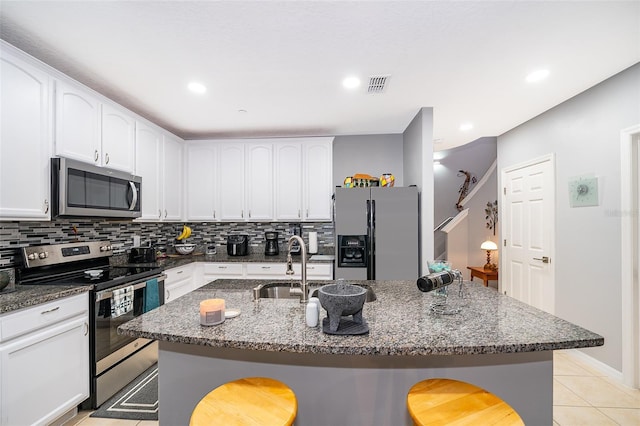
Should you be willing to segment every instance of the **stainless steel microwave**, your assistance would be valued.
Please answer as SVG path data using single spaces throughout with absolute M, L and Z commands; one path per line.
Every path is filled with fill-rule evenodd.
M 136 218 L 141 216 L 141 188 L 142 178 L 128 173 L 101 167 L 66 158 L 52 158 L 51 162 L 52 184 L 52 212 L 54 216 L 68 216 L 75 217 L 80 216 L 122 218 Z

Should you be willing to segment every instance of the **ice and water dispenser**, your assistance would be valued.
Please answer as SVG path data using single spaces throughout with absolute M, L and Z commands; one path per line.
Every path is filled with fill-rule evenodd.
M 367 235 L 338 235 L 338 266 L 342 267 L 367 268 Z

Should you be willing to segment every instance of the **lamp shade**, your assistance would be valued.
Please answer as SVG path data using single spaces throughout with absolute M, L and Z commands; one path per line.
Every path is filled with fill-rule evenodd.
M 496 250 L 498 249 L 497 244 L 492 241 L 488 240 L 484 242 L 483 242 L 480 248 L 484 250 Z

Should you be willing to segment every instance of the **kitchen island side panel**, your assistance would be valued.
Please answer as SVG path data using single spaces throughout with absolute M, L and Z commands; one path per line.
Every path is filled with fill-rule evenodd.
M 298 412 L 295 425 L 322 426 L 337 424 L 353 426 L 392 425 L 412 425 L 406 406 L 406 396 L 411 386 L 417 382 L 428 378 L 441 377 L 466 381 L 484 388 L 502 398 L 516 410 L 526 424 L 537 425 L 552 424 L 553 366 L 553 353 L 549 351 L 500 354 L 435 356 L 371 356 L 300 354 L 282 352 L 254 351 L 173 343 L 161 341 L 159 355 L 159 425 L 188 424 L 191 413 L 201 398 L 219 385 L 242 377 L 261 376 L 280 380 L 292 388 L 298 401 Z

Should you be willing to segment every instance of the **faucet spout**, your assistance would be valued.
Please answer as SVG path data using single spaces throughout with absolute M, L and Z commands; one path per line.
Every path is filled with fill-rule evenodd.
M 307 303 L 309 297 L 308 293 L 308 289 L 306 265 L 306 249 L 304 241 L 301 237 L 297 235 L 292 235 L 288 241 L 287 268 L 287 274 L 293 274 L 292 263 L 291 251 L 293 243 L 297 241 L 300 246 L 301 250 L 301 282 L 300 286 L 301 290 L 301 294 L 300 303 Z

